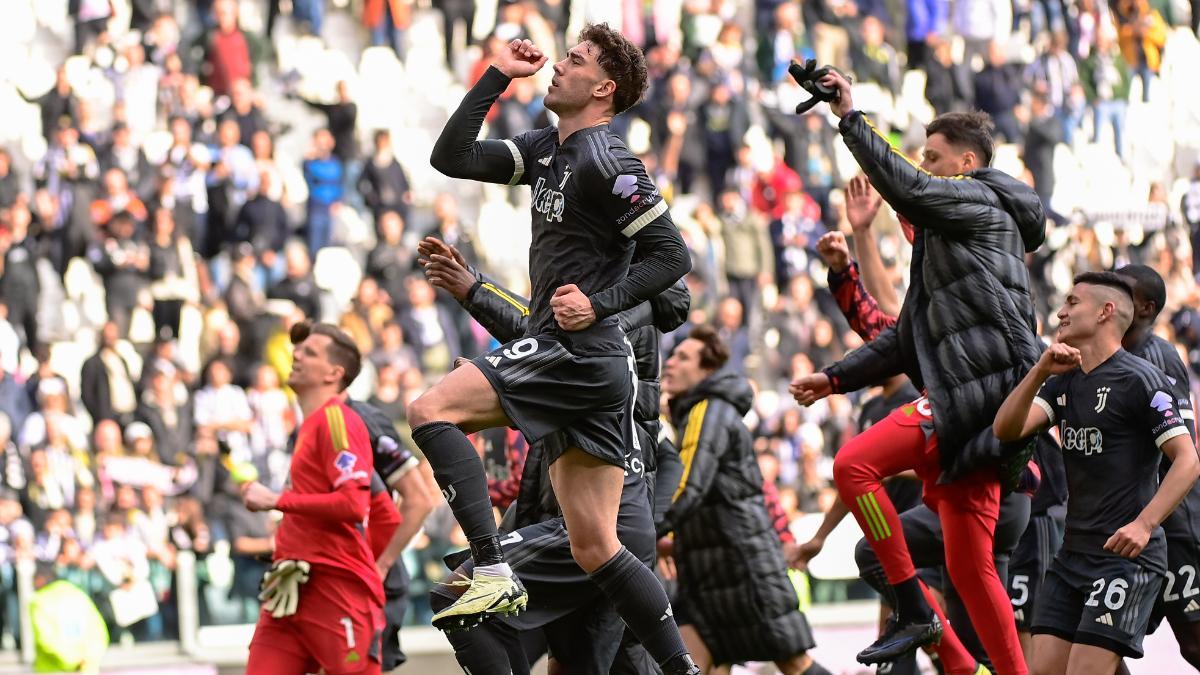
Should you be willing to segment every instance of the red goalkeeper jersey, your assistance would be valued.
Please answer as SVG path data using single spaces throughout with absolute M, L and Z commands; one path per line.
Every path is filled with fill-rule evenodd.
M 337 568 L 365 581 L 380 604 L 384 601 L 382 583 L 377 573 L 367 533 L 373 455 L 366 427 L 357 414 L 335 397 L 306 418 L 296 433 L 288 486 L 280 497 L 277 508 L 285 514 L 276 534 L 275 559 L 297 559 Z

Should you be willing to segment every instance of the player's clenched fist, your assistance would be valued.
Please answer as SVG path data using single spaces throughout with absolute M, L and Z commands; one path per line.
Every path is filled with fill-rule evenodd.
M 575 284 L 568 284 L 557 289 L 550 303 L 556 321 L 561 328 L 568 331 L 575 331 L 582 330 L 592 325 L 596 320 L 596 316 L 590 300 Z
M 1079 350 L 1064 343 L 1055 343 L 1042 353 L 1037 366 L 1042 372 L 1048 375 L 1056 375 L 1068 372 L 1081 364 L 1081 355 Z
M 534 74 L 546 64 L 548 57 L 529 40 L 513 40 L 500 52 L 494 64 L 499 71 L 510 78 L 523 78 Z
M 1137 558 L 1146 546 L 1152 534 L 1153 527 L 1139 518 L 1121 528 L 1110 537 L 1104 545 L 1104 549 L 1127 558 Z
M 821 236 L 816 245 L 817 251 L 827 266 L 834 272 L 842 272 L 850 265 L 850 253 L 845 237 L 841 232 L 831 231 Z
M 828 376 L 823 373 L 816 373 L 795 379 L 789 386 L 789 391 L 799 405 L 806 406 L 832 394 L 832 386 Z

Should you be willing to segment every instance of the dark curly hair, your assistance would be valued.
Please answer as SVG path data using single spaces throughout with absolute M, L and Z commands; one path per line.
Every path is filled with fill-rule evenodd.
M 609 27 L 607 23 L 588 24 L 580 33 L 579 42 L 591 42 L 600 51 L 596 61 L 604 71 L 616 83 L 616 89 L 613 95 L 614 114 L 619 114 L 640 102 L 647 92 L 648 86 L 648 73 L 644 55 L 641 49 L 628 40 L 623 34 Z
M 987 113 L 980 111 L 946 113 L 935 118 L 926 128 L 927 137 L 939 133 L 952 145 L 975 151 L 982 167 L 990 166 L 994 155 L 995 142 L 993 136 L 994 122 Z

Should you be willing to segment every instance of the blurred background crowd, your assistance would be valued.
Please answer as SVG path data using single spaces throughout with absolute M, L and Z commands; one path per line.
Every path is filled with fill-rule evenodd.
M 12 647 L 18 637 L 14 561 L 32 559 L 89 593 L 119 641 L 171 639 L 178 631 L 173 570 L 180 550 L 198 555 L 203 624 L 254 622 L 258 582 L 272 546 L 273 520 L 242 508 L 229 468 L 249 461 L 275 490 L 287 480 L 287 437 L 298 421 L 284 383 L 291 363 L 287 329 L 306 315 L 339 324 L 352 334 L 369 362 L 350 392 L 387 410 L 403 429 L 406 403 L 448 371 L 456 357 L 478 355 L 494 343 L 456 304 L 426 283 L 415 261 L 417 240 L 433 233 L 518 293 L 527 289 L 528 190 L 444 180 L 427 165 L 432 142 L 465 90 L 508 40 L 529 37 L 557 60 L 583 23 L 607 21 L 646 49 L 652 82 L 647 100 L 613 123 L 668 198 L 693 255 L 691 324 L 713 322 L 732 346 L 732 364 L 751 378 L 759 393 L 750 415 L 764 476 L 777 485 L 788 517 L 798 523 L 830 504 L 832 456 L 856 432 L 859 410 L 878 391 L 835 397 L 801 410 L 785 392 L 790 378 L 821 368 L 860 343 L 837 311 L 815 243 L 827 230 L 876 239 L 893 285 L 904 291 L 909 247 L 886 207 L 870 228 L 852 231 L 845 218 L 842 187 L 857 171 L 823 106 L 803 118 L 790 112 L 805 95 L 785 73 L 792 59 L 814 58 L 855 76 L 855 100 L 903 152 L 918 156 L 925 124 L 940 112 L 978 108 L 993 115 L 1001 140 L 995 165 L 1032 183 L 1048 208 L 1049 243 L 1029 259 L 1045 331 L 1073 273 L 1135 262 L 1150 264 L 1167 280 L 1169 303 L 1159 329 L 1200 370 L 1200 88 L 1197 84 L 1199 0 L 922 0 L 35 0 L 10 0 L 0 25 L 0 646 Z M 464 544 L 445 505 L 436 510 L 404 559 L 413 577 L 411 623 L 428 623 L 427 584 L 442 576 L 441 555 Z M 502 138 L 554 120 L 541 102 L 550 70 L 513 83 L 489 115 L 485 134 Z M 497 481 L 496 498 L 509 499 L 505 457 L 512 433 L 478 438 Z

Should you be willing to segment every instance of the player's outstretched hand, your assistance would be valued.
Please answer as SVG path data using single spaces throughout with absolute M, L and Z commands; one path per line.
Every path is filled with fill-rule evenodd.
M 465 268 L 470 267 L 461 253 L 457 248 L 449 244 L 434 236 L 426 236 L 423 240 L 419 242 L 417 247 L 419 256 L 424 259 L 428 260 L 432 255 L 441 255 L 452 259 L 457 264 Z
M 793 568 L 803 571 L 807 569 L 807 565 L 811 559 L 820 553 L 823 549 L 824 543 L 824 539 L 818 537 L 814 537 L 808 541 L 795 547 L 793 550 L 789 551 L 785 548 L 785 554 L 787 558 L 788 565 Z
M 560 327 L 568 331 L 577 331 L 585 329 L 595 323 L 596 316 L 590 300 L 575 284 L 568 284 L 557 289 L 550 302 L 555 319 Z
M 1152 534 L 1153 528 L 1139 518 L 1121 528 L 1111 536 L 1105 544 L 1104 549 L 1127 558 L 1136 558 L 1146 546 Z
M 495 67 L 508 77 L 513 79 L 527 77 L 534 74 L 546 64 L 548 58 L 531 40 L 521 40 L 515 39 L 510 42 L 505 49 L 502 49 L 495 62 Z
M 821 85 L 831 88 L 837 88 L 840 92 L 838 100 L 829 103 L 830 109 L 837 117 L 842 118 L 854 110 L 853 102 L 851 96 L 851 86 L 849 81 L 842 75 L 835 70 L 831 69 L 827 74 L 818 81 Z
M 267 511 L 275 508 L 279 499 L 279 495 L 257 481 L 242 484 L 241 491 L 243 502 L 247 509 L 251 511 Z
M 1057 375 L 1068 372 L 1081 365 L 1081 355 L 1079 350 L 1064 343 L 1054 343 L 1042 353 L 1037 366 L 1046 375 Z
M 828 376 L 823 373 L 816 373 L 798 378 L 789 385 L 789 391 L 799 405 L 807 406 L 832 394 L 832 385 Z
M 851 179 L 847 185 L 845 198 L 846 202 L 847 218 L 853 230 L 858 234 L 869 229 L 882 204 L 882 198 L 873 187 L 865 175 L 860 174 Z
M 834 272 L 842 272 L 850 265 L 851 259 L 849 249 L 844 235 L 838 231 L 831 231 L 821 236 L 816 245 L 817 251 L 827 266 Z
M 450 257 L 434 254 L 427 260 L 421 260 L 427 280 L 433 285 L 446 291 L 458 301 L 464 301 L 477 280 L 475 275 L 468 269 Z

